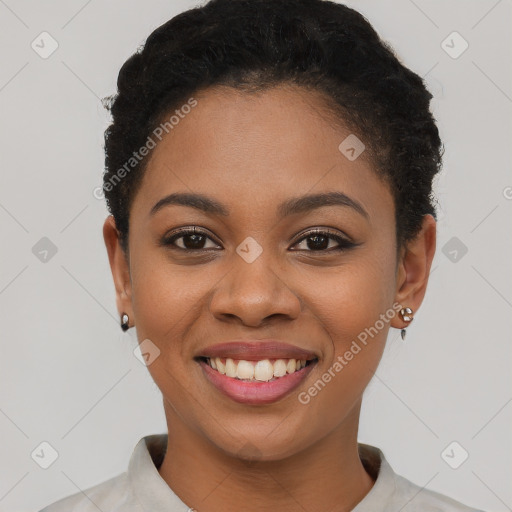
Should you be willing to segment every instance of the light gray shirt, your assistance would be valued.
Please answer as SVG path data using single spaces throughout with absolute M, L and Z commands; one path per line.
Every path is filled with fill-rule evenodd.
M 156 434 L 141 438 L 135 447 L 126 472 L 89 488 L 82 492 L 74 494 L 44 508 L 41 512 L 126 512 L 189 512 L 193 509 L 182 502 L 158 473 L 158 468 L 162 462 L 167 445 L 167 434 Z M 394 472 L 380 449 L 366 444 L 358 443 L 360 459 L 368 473 L 376 480 L 371 490 L 357 505 L 351 512 L 482 512 L 464 505 L 442 494 L 422 488 Z

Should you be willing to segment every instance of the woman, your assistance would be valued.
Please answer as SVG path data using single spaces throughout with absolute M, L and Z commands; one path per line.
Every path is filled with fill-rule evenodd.
M 122 330 L 136 327 L 142 355 L 163 396 L 168 433 L 146 436 L 136 445 L 127 472 L 47 507 L 45 511 L 267 511 L 474 511 L 451 498 L 419 487 L 395 473 L 379 448 L 357 442 L 362 395 L 379 364 L 390 327 L 400 329 L 403 337 L 423 300 L 437 241 L 432 182 L 441 165 L 441 141 L 429 107 L 431 96 L 418 76 L 403 66 L 360 14 L 340 4 L 319 0 L 212 0 L 204 6 L 182 13 L 155 30 L 119 72 L 118 94 L 107 102 L 114 120 L 105 133 L 106 170 L 103 185 L 110 214 L 102 228 L 114 280 Z

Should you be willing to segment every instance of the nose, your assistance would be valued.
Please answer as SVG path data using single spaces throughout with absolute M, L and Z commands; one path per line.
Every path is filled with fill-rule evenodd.
M 301 301 L 285 282 L 276 265 L 262 255 L 252 262 L 248 263 L 238 256 L 231 269 L 220 282 L 218 286 L 214 291 L 210 303 L 210 310 L 214 317 L 224 322 L 229 321 L 239 322 L 247 326 L 256 327 L 267 324 L 273 318 L 280 318 L 288 320 L 296 319 L 301 312 Z

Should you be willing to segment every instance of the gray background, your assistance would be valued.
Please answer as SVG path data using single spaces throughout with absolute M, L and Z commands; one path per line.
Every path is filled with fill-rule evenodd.
M 92 190 L 101 185 L 103 132 L 109 121 L 98 99 L 114 92 L 118 69 L 154 29 L 175 14 L 195 5 L 195 1 L 0 0 L 0 122 L 0 210 L 1 244 L 0 285 L 1 344 L 0 371 L 0 511 L 30 511 L 123 472 L 136 442 L 144 435 L 166 430 L 160 394 L 145 368 L 133 354 L 136 343 L 134 329 L 124 335 L 119 328 L 112 281 L 100 229 L 107 213 L 103 202 L 95 198 Z M 438 226 L 438 246 L 426 299 L 403 344 L 397 330 L 391 329 L 384 358 L 366 393 L 360 428 L 360 441 L 380 446 L 396 471 L 417 483 L 485 510 L 511 511 L 512 406 L 511 365 L 512 290 L 511 261 L 512 180 L 510 162 L 512 91 L 511 66 L 511 0 L 365 1 L 347 2 L 365 14 L 386 41 L 394 46 L 404 63 L 424 77 L 435 96 L 433 107 L 446 147 L 444 170 L 436 185 L 441 208 Z M 60 45 L 53 54 L 44 60 L 30 46 L 46 30 Z M 453 440 L 463 447 L 449 452 L 451 464 L 457 463 L 464 448 L 470 456 L 457 470 L 449 466 L 441 454 Z M 46 440 L 60 455 L 47 470 L 39 466 L 50 452 L 39 445 Z M 455 59 L 445 52 L 460 53 L 463 43 L 457 36 L 445 39 L 456 30 L 470 46 Z M 35 462 L 30 453 L 45 453 Z

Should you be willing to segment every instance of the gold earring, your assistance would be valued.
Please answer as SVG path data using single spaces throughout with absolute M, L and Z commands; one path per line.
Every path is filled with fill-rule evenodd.
M 403 321 L 409 324 L 413 319 L 413 315 L 412 317 L 413 312 L 411 308 L 407 307 L 401 309 L 399 313 L 400 313 L 401 316 Z M 401 331 L 401 336 L 402 340 L 404 340 L 406 335 L 406 328 L 402 328 Z

